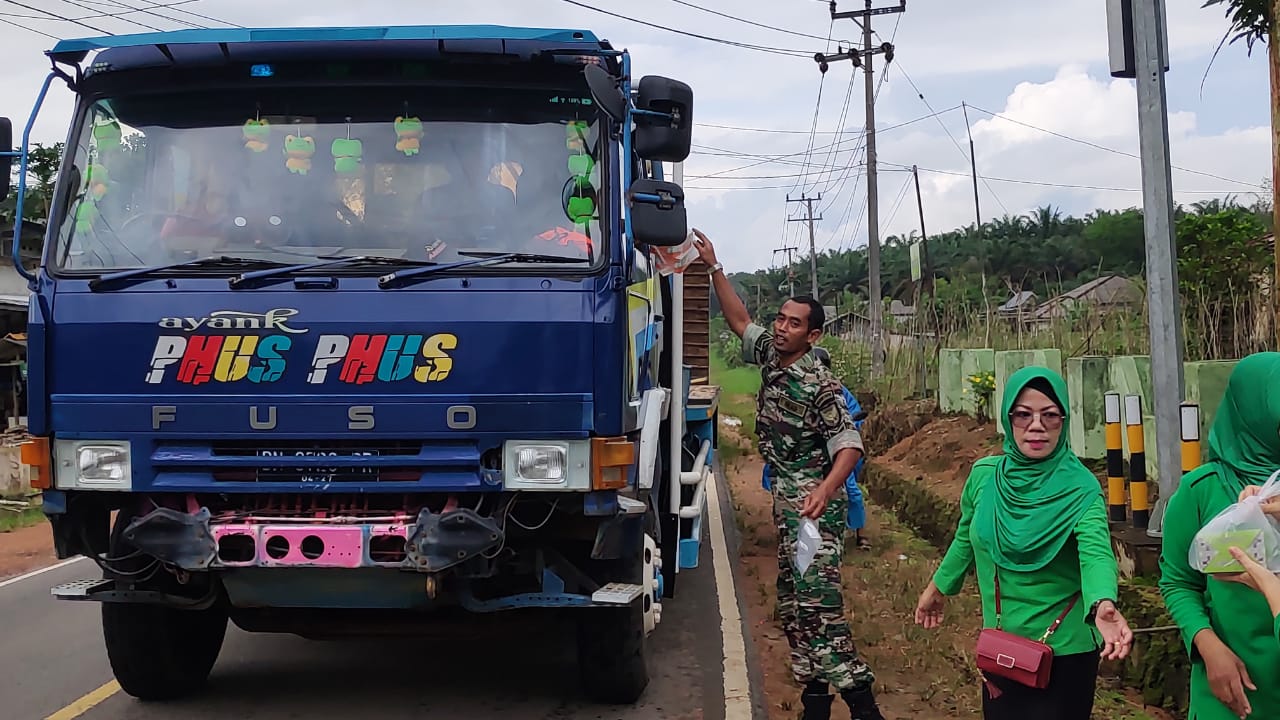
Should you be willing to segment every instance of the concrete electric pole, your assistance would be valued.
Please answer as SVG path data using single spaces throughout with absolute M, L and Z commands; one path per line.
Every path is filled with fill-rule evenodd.
M 821 72 L 825 73 L 831 61 L 849 60 L 865 70 L 866 164 L 868 200 L 868 218 L 869 314 L 871 329 L 871 377 L 878 380 L 884 374 L 883 312 L 881 296 L 878 185 L 875 128 L 875 91 L 873 77 L 873 60 L 875 55 L 884 53 L 886 64 L 892 61 L 895 47 L 887 41 L 876 47 L 872 46 L 872 16 L 905 12 L 906 2 L 901 0 L 898 6 L 873 8 L 872 0 L 865 0 L 865 10 L 837 12 L 835 0 L 831 0 L 829 7 L 832 20 L 853 19 L 861 25 L 863 32 L 863 48 L 859 50 L 840 51 L 835 55 L 827 56 L 820 53 L 814 56 Z
M 1159 495 L 1148 524 L 1148 535 L 1162 537 L 1164 509 L 1180 481 L 1181 404 L 1184 398 L 1183 343 L 1177 273 L 1165 73 L 1169 69 L 1165 0 L 1108 0 L 1107 6 L 1112 76 L 1136 79 L 1143 193 L 1153 402 L 1156 428 L 1156 465 Z
M 817 274 L 817 269 L 815 239 L 815 229 L 814 222 L 823 219 L 819 216 L 815 218 L 813 214 L 813 203 L 822 201 L 821 194 L 816 198 L 808 197 L 803 192 L 801 199 L 792 199 L 787 195 L 787 203 L 797 202 L 806 204 L 806 216 L 802 218 L 789 218 L 788 222 L 807 222 L 809 235 L 810 255 L 811 296 L 820 302 Z

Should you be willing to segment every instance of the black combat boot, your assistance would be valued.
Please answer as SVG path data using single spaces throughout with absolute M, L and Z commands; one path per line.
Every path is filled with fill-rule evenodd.
M 851 720 L 886 720 L 878 708 L 871 686 L 860 689 L 852 689 L 841 692 L 842 697 L 849 707 Z
M 807 684 L 802 692 L 801 701 L 803 708 L 802 720 L 829 720 L 831 708 L 835 696 L 830 694 L 828 683 L 824 681 L 814 681 Z

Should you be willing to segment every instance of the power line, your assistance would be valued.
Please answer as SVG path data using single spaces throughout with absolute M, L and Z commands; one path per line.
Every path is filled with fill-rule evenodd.
M 673 33 L 707 41 L 750 50 L 785 56 L 811 58 L 813 54 L 804 51 L 743 43 L 672 28 L 655 23 L 631 17 L 599 8 L 574 0 L 562 0 L 562 1 L 579 7 L 630 22 Z
M 824 37 L 777 27 L 748 20 L 718 11 L 700 6 L 685 0 L 670 0 L 674 3 L 749 25 L 771 30 L 795 36 L 813 39 L 830 41 L 831 37 Z M 846 40 L 845 43 L 852 42 Z
M 983 179 L 994 182 L 1073 189 L 1120 192 L 1143 192 L 1142 188 L 1129 188 L 1059 183 L 1019 179 L 1003 178 L 987 176 Z M 937 174 L 965 177 L 970 177 L 969 173 L 941 170 L 919 167 L 919 171 Z M 1231 190 L 1179 190 L 1180 193 L 1217 195 L 1218 194 L 1231 194 Z M 898 163 L 885 163 L 896 165 Z M 899 166 L 905 168 L 909 166 Z
M 6 18 L 0 17 L 0 23 L 12 26 L 24 30 L 52 39 L 56 41 L 62 39 L 59 37 L 51 34 L 34 28 L 29 27 L 13 21 Z
M 52 18 L 72 23 L 106 35 L 113 35 L 115 34 L 76 19 L 66 17 L 53 12 L 34 7 L 12 0 L 4 0 L 2 1 L 34 12 L 41 13 Z
M 710 174 L 702 177 L 706 178 L 719 176 L 725 173 L 735 172 L 766 164 L 780 158 L 795 157 L 808 154 L 810 150 L 771 156 L 748 153 L 730 150 L 713 146 L 694 144 L 693 147 L 706 150 L 713 150 L 723 152 L 725 157 L 736 156 L 744 158 L 770 158 L 766 160 Z M 878 129 L 877 132 L 881 134 L 930 119 L 939 114 L 944 114 L 961 109 L 960 104 L 939 112 L 927 115 L 893 125 Z M 812 151 L 820 151 L 838 144 L 855 143 L 861 141 L 865 135 L 865 129 L 858 132 L 856 137 L 844 138 L 835 143 L 816 147 Z M 851 151 L 857 153 L 860 149 L 856 147 Z
M 997 118 L 1066 140 L 1115 154 L 1135 159 L 1141 159 L 1140 155 L 1105 146 L 1086 140 L 1070 136 L 984 109 L 974 105 L 968 106 L 993 117 Z M 1255 188 L 1261 188 L 1258 184 L 1236 180 L 1205 172 L 1177 166 L 1171 164 L 1172 168 L 1180 171 Z
M 939 118 L 938 123 L 967 162 L 971 162 L 976 168 L 976 158 L 971 158 L 964 150 L 958 141 L 950 131 Z M 896 68 L 903 76 L 915 91 L 919 99 L 932 111 L 932 106 L 902 66 L 897 62 Z M 979 176 L 989 192 L 1007 215 L 1010 211 L 983 176 Z
M 76 0 L 62 0 L 62 2 L 96 13 L 96 9 L 92 6 L 81 3 Z M 162 32 L 162 29 L 154 26 L 145 24 L 140 21 L 130 19 L 125 21 L 146 29 L 158 32 Z

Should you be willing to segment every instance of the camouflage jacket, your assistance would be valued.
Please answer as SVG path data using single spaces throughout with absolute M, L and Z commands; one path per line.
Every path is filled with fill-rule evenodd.
M 771 465 L 774 491 L 791 500 L 800 500 L 821 483 L 831 469 L 834 455 L 842 449 L 853 448 L 863 451 L 863 442 L 845 403 L 842 385 L 836 377 L 809 353 L 787 367 L 779 367 L 772 332 L 752 322 L 743 334 L 743 360 L 761 367 L 762 382 L 757 399 L 757 432 L 764 461 Z

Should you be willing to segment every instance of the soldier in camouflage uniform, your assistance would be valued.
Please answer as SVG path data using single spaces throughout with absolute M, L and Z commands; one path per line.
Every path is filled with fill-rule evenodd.
M 762 380 L 758 398 L 757 431 L 764 460 L 772 466 L 773 517 L 779 533 L 777 590 L 780 615 L 791 650 L 793 676 L 802 687 L 803 720 L 829 720 L 832 701 L 831 685 L 849 705 L 852 720 L 884 720 L 873 695 L 874 675 L 858 656 L 844 612 L 840 573 L 848 501 L 844 483 L 864 451 L 862 441 L 845 404 L 841 383 L 809 352 L 821 335 L 825 317 L 823 307 L 810 297 L 796 297 L 783 303 L 770 330 L 755 323 L 725 276 L 709 239 L 695 228 L 700 258 L 710 266 L 717 297 L 730 328 L 742 339 L 743 360 L 760 366 Z M 815 520 L 822 540 L 816 556 L 802 575 L 794 565 L 799 527 L 804 517 Z

